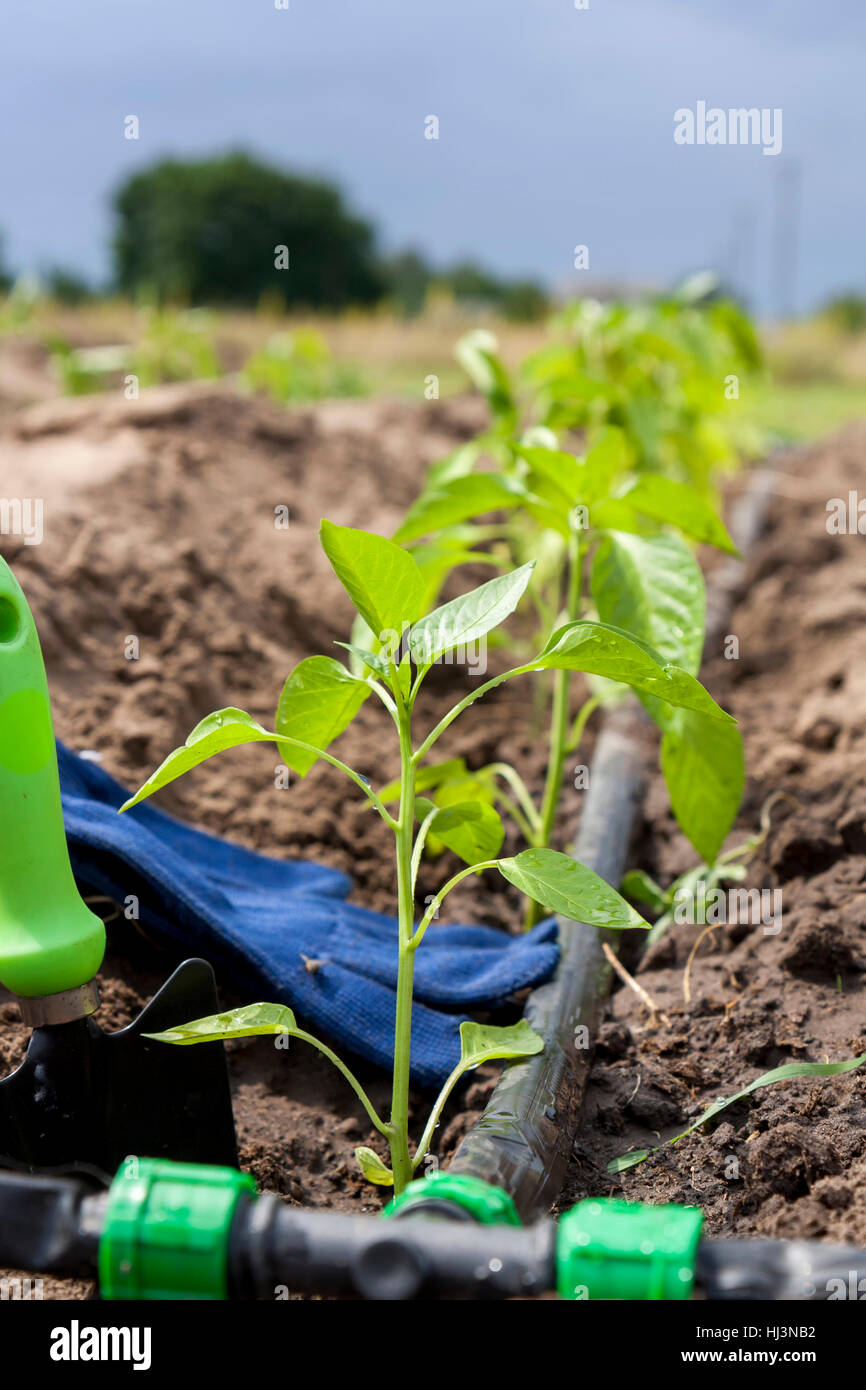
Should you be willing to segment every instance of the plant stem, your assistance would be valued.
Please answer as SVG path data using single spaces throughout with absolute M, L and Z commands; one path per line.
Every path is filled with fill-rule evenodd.
M 538 669 L 533 661 L 524 665 L 509 670 L 491 679 L 465 697 L 444 716 L 414 753 L 414 762 L 419 763 L 432 747 L 441 735 L 459 716 L 463 711 L 489 691 L 511 678 Z
M 413 1159 L 413 1170 L 416 1170 L 421 1163 L 430 1145 L 442 1111 L 454 1087 L 466 1068 L 465 1064 L 461 1058 L 446 1080 L 437 1098 L 420 1141 Z
M 312 1035 L 302 1030 L 298 1030 L 290 1035 L 307 1043 L 323 1054 L 345 1078 L 359 1099 L 375 1128 L 385 1137 L 390 1136 L 390 1128 L 378 1115 L 361 1084 L 351 1071 L 331 1049 Z
M 409 711 L 401 705 L 398 722 L 401 762 L 401 786 L 399 818 L 396 829 L 399 954 L 395 1022 L 390 1148 L 395 1197 L 412 1179 L 413 1169 L 409 1149 L 408 1126 L 414 956 L 413 938 L 414 926 L 414 897 L 412 883 L 412 862 L 415 790 L 415 764 L 412 753 Z
M 534 841 L 535 832 L 526 819 L 515 801 L 504 791 L 497 789 L 496 794 L 497 803 L 512 817 L 520 833 L 527 845 L 532 846 Z
M 578 747 L 582 738 L 585 727 L 590 717 L 604 702 L 604 695 L 599 694 L 591 697 L 586 700 L 577 715 L 568 738 L 566 749 L 566 753 L 573 753 Z
M 539 813 L 523 780 L 514 768 L 503 762 L 497 762 L 491 764 L 484 770 L 502 777 L 511 787 L 516 795 L 528 822 L 535 829 L 539 828 L 540 820 Z
M 397 720 L 397 707 L 395 702 L 384 686 L 377 681 L 371 679 L 366 682 L 378 697 L 389 713 L 396 724 Z
M 271 737 L 277 745 L 284 744 L 311 752 L 345 774 L 357 785 L 386 823 L 396 832 L 397 823 L 373 790 L 366 778 L 328 752 L 300 740 L 274 733 Z
M 471 865 L 458 872 L 448 880 L 431 901 L 412 938 L 413 951 L 419 945 L 429 925 L 448 893 L 460 882 L 471 874 L 476 874 L 485 869 L 497 866 L 498 861 L 494 859 Z
M 541 807 L 540 823 L 536 841 L 536 848 L 549 847 L 561 790 L 568 742 L 570 672 L 564 669 L 555 671 L 547 772 Z M 581 585 L 582 550 L 579 532 L 572 532 L 569 542 L 568 590 L 566 608 L 566 621 L 574 621 L 579 617 Z M 523 926 L 528 930 L 540 919 L 541 911 L 537 903 L 528 902 Z
M 411 687 L 409 699 L 410 709 L 414 702 L 415 698 L 422 683 L 431 668 L 429 663 L 418 668 L 415 679 Z

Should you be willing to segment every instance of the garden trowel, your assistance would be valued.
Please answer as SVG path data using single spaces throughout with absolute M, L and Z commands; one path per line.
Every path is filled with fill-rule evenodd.
M 188 1049 L 168 1047 L 143 1036 L 219 1010 L 213 971 L 203 959 L 184 961 L 133 1023 L 118 1032 L 104 1032 L 93 1018 L 100 1004 L 95 980 L 105 949 L 105 925 L 82 900 L 73 877 L 64 830 L 57 761 L 45 671 L 36 626 L 22 591 L 7 564 L 0 557 L 0 983 L 13 996 L 33 1033 L 22 1065 L 0 1082 L 0 1165 L 36 1170 L 77 1169 L 110 1175 L 127 1155 L 142 1155 L 233 1165 L 237 1157 L 225 1055 L 221 1042 Z

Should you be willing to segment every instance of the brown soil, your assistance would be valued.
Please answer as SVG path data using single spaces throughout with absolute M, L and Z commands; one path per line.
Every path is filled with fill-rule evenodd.
M 727 927 L 705 944 L 692 969 L 692 1004 L 682 1005 L 682 966 L 697 928 L 677 927 L 640 976 L 672 1021 L 663 1027 L 624 989 L 615 994 L 603 1033 L 568 1197 L 620 1188 L 630 1196 L 701 1202 L 714 1229 L 862 1238 L 866 1230 L 864 1106 L 866 1075 L 777 1086 L 726 1114 L 714 1134 L 683 1141 L 614 1182 L 603 1175 L 609 1157 L 675 1133 L 708 1102 L 782 1061 L 841 1057 L 866 1048 L 861 971 L 866 963 L 866 806 L 857 787 L 864 760 L 866 673 L 860 625 L 866 606 L 861 537 L 828 537 L 824 501 L 863 483 L 866 430 L 855 429 L 804 457 L 774 509 L 771 531 L 751 560 L 748 593 L 729 626 L 740 639 L 739 661 L 712 660 L 707 684 L 743 720 L 752 776 L 735 843 L 755 827 L 762 803 L 778 788 L 799 800 L 776 806 L 773 832 L 750 870 L 748 884 L 784 889 L 782 932 Z M 135 786 L 204 714 L 232 703 L 267 721 L 291 665 L 345 637 L 350 613 L 314 539 L 319 516 L 388 533 L 415 494 L 424 465 L 473 433 L 482 418 L 474 401 L 412 408 L 387 402 L 340 403 L 289 414 L 215 386 L 153 390 L 135 404 L 107 398 L 46 402 L 9 418 L 0 442 L 0 493 L 45 496 L 45 540 L 35 547 L 7 538 L 3 549 L 28 593 L 42 635 L 58 733 L 75 748 L 99 750 L 109 771 Z M 374 1137 L 335 1072 L 300 1047 L 287 1054 L 256 1040 L 231 1047 L 230 1065 L 243 1162 L 265 1187 L 299 1203 L 376 1210 L 379 1197 L 356 1174 L 352 1148 Z M 327 766 L 285 791 L 274 790 L 272 749 L 248 747 L 225 755 L 161 794 L 165 808 L 262 851 L 315 858 L 352 874 L 358 901 L 390 910 L 395 894 L 387 833 Z M 442 749 L 477 766 L 496 756 L 515 762 L 538 788 L 545 754 L 526 684 L 512 683 L 469 711 Z M 113 923 L 105 971 L 105 1025 L 125 1022 L 169 973 L 173 958 Z M 666 882 L 694 862 L 654 783 L 646 803 L 646 833 L 636 859 Z M 380 781 L 397 770 L 379 711 L 368 704 L 340 745 L 348 762 Z M 520 905 L 515 894 L 487 875 L 453 896 L 452 917 L 516 927 Z M 479 1072 L 447 1112 L 437 1150 L 445 1158 L 484 1103 L 492 1078 Z M 13 1065 L 27 1040 L 12 1005 L 0 1007 L 0 1071 Z M 436 674 L 418 716 L 426 723 L 467 674 L 453 666 Z M 581 797 L 576 791 L 566 801 L 558 832 L 563 847 L 573 838 Z M 420 897 L 436 889 L 450 870 L 445 858 L 425 865 Z M 386 1102 L 387 1079 L 360 1065 L 375 1101 Z M 84 1287 L 51 1284 L 45 1294 L 80 1298 Z M 274 528 L 274 508 L 290 508 L 289 529 Z M 128 636 L 140 639 L 139 660 L 123 657 Z M 241 1002 L 221 980 L 225 1002 Z M 741 1176 L 727 1179 L 733 1154 Z

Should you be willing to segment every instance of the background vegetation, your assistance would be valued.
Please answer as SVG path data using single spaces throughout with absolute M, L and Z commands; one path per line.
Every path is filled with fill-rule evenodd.
M 387 391 L 415 399 L 442 396 L 467 388 L 466 375 L 453 356 L 454 344 L 470 326 L 491 328 L 509 370 L 542 345 L 557 299 L 532 280 L 502 278 L 471 259 L 447 268 L 435 268 L 415 249 L 382 255 L 374 227 L 348 207 L 340 191 L 324 181 L 273 168 L 239 151 L 204 160 L 163 160 L 128 179 L 114 194 L 113 276 L 107 286 L 93 286 L 65 266 L 45 267 L 37 283 L 17 280 L 0 247 L 0 337 L 31 344 L 66 393 L 112 388 L 128 372 L 143 384 L 237 373 L 242 387 L 286 402 Z M 814 318 L 764 330 L 766 370 L 741 402 L 744 416 L 780 440 L 810 438 L 866 413 L 866 295 L 854 292 L 836 299 Z M 274 264 L 280 246 L 288 248 L 288 270 Z

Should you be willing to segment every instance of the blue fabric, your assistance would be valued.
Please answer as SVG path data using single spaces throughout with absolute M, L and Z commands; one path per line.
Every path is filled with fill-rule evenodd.
M 395 920 L 345 900 L 353 885 L 346 875 L 311 862 L 275 860 L 191 827 L 145 802 L 120 817 L 116 812 L 129 793 L 96 763 L 83 759 L 57 742 L 65 823 L 74 873 L 82 886 L 122 904 L 129 894 L 138 897 L 141 924 L 226 972 L 240 993 L 290 1005 L 310 1028 L 376 1064 L 389 1069 L 392 1061 L 397 957 Z M 489 927 L 432 924 L 416 957 L 412 1079 L 419 1086 L 439 1086 L 459 1058 L 459 1025 L 468 1010 L 499 1006 L 516 990 L 542 982 L 553 970 L 558 957 L 555 922 L 551 919 L 515 938 Z M 311 973 L 303 956 L 321 964 Z

